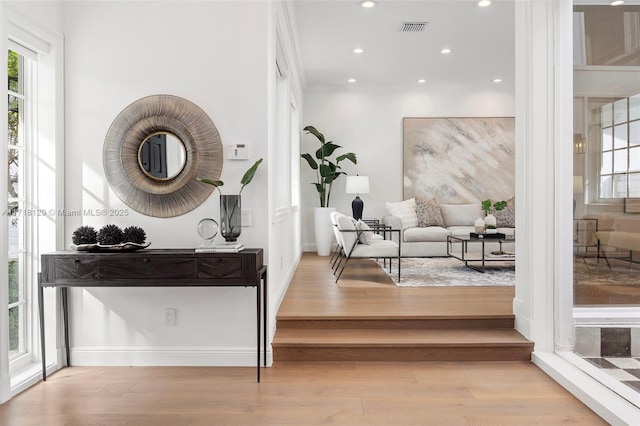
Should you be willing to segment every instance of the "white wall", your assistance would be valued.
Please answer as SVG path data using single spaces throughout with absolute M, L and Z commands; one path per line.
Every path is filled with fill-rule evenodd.
M 363 218 L 380 218 L 387 214 L 384 204 L 388 201 L 401 201 L 403 192 L 402 181 L 403 144 L 402 135 L 402 117 L 506 117 L 515 115 L 513 86 L 504 84 L 476 89 L 465 87 L 422 87 L 416 90 L 371 90 L 352 88 L 341 90 L 306 90 L 304 94 L 304 115 L 303 126 L 313 125 L 329 139 L 343 147 L 338 153 L 355 152 L 359 163 L 354 165 L 347 161 L 340 163 L 348 174 L 366 175 L 370 177 L 370 194 L 360 195 L 365 204 Z M 301 175 L 303 239 L 303 246 L 306 251 L 315 250 L 315 239 L 313 233 L 313 207 L 319 206 L 317 192 L 310 184 L 316 177 L 304 161 Z M 344 213 L 351 214 L 351 202 L 355 196 L 345 193 L 345 180 L 343 176 L 336 181 L 332 190 L 331 206 Z M 304 135 L 302 145 L 302 152 L 315 152 L 319 145 L 317 139 L 311 135 Z
M 300 81 L 300 69 L 296 45 L 295 27 L 290 17 L 290 11 L 284 1 L 269 2 L 270 17 L 268 74 L 269 78 L 269 101 L 268 105 L 269 139 L 269 156 L 272 161 L 269 171 L 269 194 L 268 215 L 270 220 L 269 237 L 269 291 L 271 295 L 269 310 L 274 316 L 284 296 L 298 264 L 302 250 L 300 232 L 300 210 L 297 204 L 297 197 L 293 197 L 289 186 L 300 177 L 294 175 L 291 165 L 292 148 L 297 141 L 291 133 L 291 121 L 300 121 L 300 116 L 292 117 L 290 110 L 291 99 L 296 99 L 299 114 L 302 89 Z M 276 58 L 286 78 L 277 85 Z M 270 323 L 271 333 L 275 333 L 275 320 Z M 278 89 L 283 90 L 279 95 L 286 95 L 278 101 Z M 259 214 L 265 214 L 267 209 L 263 209 Z
M 152 248 L 192 248 L 201 244 L 195 227 L 203 217 L 219 218 L 219 200 L 216 192 L 198 208 L 182 216 L 165 219 L 144 216 L 125 206 L 110 189 L 105 179 L 102 163 L 102 150 L 105 134 L 116 115 L 131 102 L 148 95 L 165 93 L 187 98 L 207 112 L 219 130 L 223 145 L 242 142 L 249 145 L 250 161 L 225 161 L 221 178 L 225 183 L 222 193 L 233 194 L 239 190 L 241 177 L 257 158 L 267 158 L 267 57 L 268 6 L 266 2 L 63 2 L 63 25 L 66 47 L 66 196 L 65 209 L 72 210 L 124 209 L 129 214 L 123 217 L 86 215 L 66 218 L 66 245 L 70 242 L 71 233 L 80 225 L 102 226 L 110 222 L 120 226 L 137 225 L 145 229 Z M 251 288 L 158 288 L 73 290 L 71 300 L 72 362 L 77 365 L 99 364 L 250 365 L 255 364 L 255 290 Z M 243 230 L 240 240 L 248 247 L 267 247 L 269 219 L 263 208 L 267 203 L 267 181 L 268 161 L 264 162 L 252 183 L 243 191 L 242 208 L 252 210 L 252 226 Z M 177 326 L 163 326 L 163 312 L 166 307 L 176 308 Z

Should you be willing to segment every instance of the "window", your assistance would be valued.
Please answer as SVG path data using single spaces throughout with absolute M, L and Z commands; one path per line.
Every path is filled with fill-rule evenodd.
M 631 97 L 620 99 L 604 105 L 600 108 L 601 137 L 599 198 L 615 198 L 640 197 L 640 94 Z
M 27 308 L 29 291 L 27 283 L 26 262 L 28 254 L 26 244 L 27 240 L 28 218 L 26 206 L 28 182 L 27 158 L 30 134 L 29 117 L 27 111 L 30 101 L 30 84 L 34 69 L 30 60 L 16 51 L 8 50 L 8 193 L 7 204 L 8 226 L 8 239 L 7 243 L 8 255 L 9 313 L 9 347 L 10 361 L 15 361 L 27 352 Z

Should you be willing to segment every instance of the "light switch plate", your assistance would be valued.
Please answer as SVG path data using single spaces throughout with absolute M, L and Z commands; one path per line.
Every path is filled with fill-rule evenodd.
M 232 144 L 227 146 L 227 158 L 230 160 L 247 160 L 249 157 L 248 152 L 248 148 L 246 144 Z

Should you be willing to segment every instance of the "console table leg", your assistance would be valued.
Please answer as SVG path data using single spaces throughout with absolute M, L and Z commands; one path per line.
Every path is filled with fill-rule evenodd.
M 268 292 L 267 273 L 266 266 L 263 273 L 263 307 L 263 340 L 264 349 L 263 353 L 264 359 L 264 366 L 267 367 L 267 352 L 268 342 L 267 338 L 268 332 Z
M 65 348 L 66 360 L 66 365 L 70 366 L 70 357 L 69 334 L 68 308 L 68 300 L 67 287 L 61 287 L 62 297 L 62 307 L 63 311 L 64 331 Z
M 38 275 L 38 295 L 39 321 L 40 327 L 41 347 L 41 351 L 42 373 L 43 381 L 46 381 L 46 354 L 45 339 L 44 316 L 44 307 L 43 292 L 43 288 L 40 284 L 41 277 L 39 273 Z
M 256 284 L 256 321 L 257 319 L 256 330 L 257 342 L 256 346 L 257 358 L 257 382 L 260 383 L 260 359 L 261 337 L 261 308 L 262 304 L 261 287 L 260 277 L 258 275 L 258 281 Z

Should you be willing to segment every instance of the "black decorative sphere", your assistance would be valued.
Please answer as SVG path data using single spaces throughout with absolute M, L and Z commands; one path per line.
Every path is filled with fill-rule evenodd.
M 97 240 L 99 244 L 106 245 L 110 245 L 119 244 L 123 242 L 123 231 L 117 226 L 112 224 L 108 224 L 101 228 L 97 236 Z
M 135 226 L 130 226 L 125 228 L 123 232 L 123 242 L 130 242 L 138 244 L 144 244 L 146 237 L 146 233 L 142 228 Z
M 97 241 L 97 232 L 93 227 L 89 226 L 81 226 L 74 231 L 72 235 L 72 240 L 73 244 L 77 245 L 90 244 L 95 244 Z

